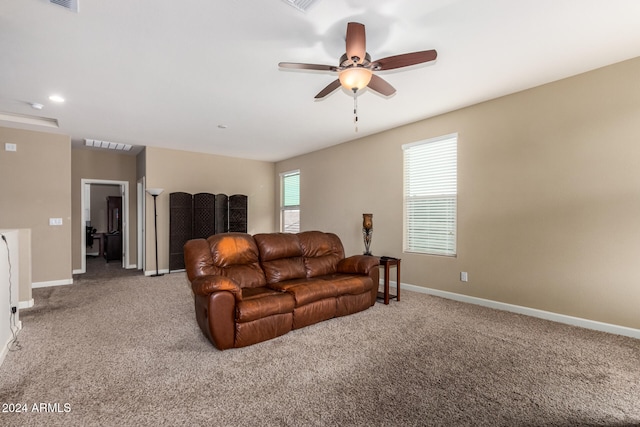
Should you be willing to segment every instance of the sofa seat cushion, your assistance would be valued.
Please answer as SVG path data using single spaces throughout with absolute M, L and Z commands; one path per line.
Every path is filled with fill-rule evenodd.
M 295 301 L 292 295 L 280 292 L 264 287 L 258 287 L 254 288 L 242 288 L 242 300 L 236 303 L 236 319 L 240 322 L 247 322 L 273 315 L 293 312 L 295 305 Z
M 303 284 L 315 282 L 318 280 L 316 279 L 299 278 L 295 279 L 286 280 L 274 283 L 267 284 L 268 288 L 281 292 L 285 292 L 289 289 L 296 286 Z
M 324 280 L 333 284 L 336 290 L 338 296 L 347 294 L 354 295 L 362 294 L 371 290 L 373 286 L 373 281 L 370 276 L 335 273 L 337 274 L 324 275 L 317 278 Z
M 332 282 L 319 279 L 295 279 L 268 285 L 273 289 L 291 294 L 295 299 L 296 307 L 327 298 L 335 298 L 338 294 L 336 288 Z

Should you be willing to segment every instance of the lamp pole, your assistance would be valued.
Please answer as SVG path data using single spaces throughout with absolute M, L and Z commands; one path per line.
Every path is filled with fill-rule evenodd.
M 157 227 L 157 205 L 156 200 L 158 195 L 160 195 L 164 190 L 160 188 L 150 188 L 146 191 L 153 197 L 154 203 L 154 226 L 155 248 L 155 253 L 156 273 L 151 275 L 151 277 L 156 277 L 165 275 L 159 273 L 158 254 L 158 250 Z

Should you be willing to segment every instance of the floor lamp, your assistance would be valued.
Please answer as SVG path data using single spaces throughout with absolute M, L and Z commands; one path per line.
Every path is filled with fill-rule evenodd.
M 163 188 L 148 188 L 146 191 L 153 197 L 154 205 L 154 216 L 155 238 L 155 255 L 156 269 L 156 273 L 151 275 L 151 277 L 156 277 L 165 275 L 159 273 L 158 260 L 158 251 L 157 228 L 157 207 L 156 202 L 157 196 L 163 192 Z

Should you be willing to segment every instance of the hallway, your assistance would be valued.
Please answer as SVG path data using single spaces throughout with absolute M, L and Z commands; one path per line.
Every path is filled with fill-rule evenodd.
M 73 274 L 74 283 L 80 280 L 98 280 L 106 278 L 121 277 L 134 276 L 143 274 L 141 270 L 135 269 L 123 269 L 120 261 L 112 261 L 107 263 L 104 257 L 90 256 L 86 256 L 86 274 Z

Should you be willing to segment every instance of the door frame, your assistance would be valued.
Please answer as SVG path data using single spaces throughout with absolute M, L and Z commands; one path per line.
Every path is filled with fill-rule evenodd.
M 85 215 L 90 206 L 85 206 L 90 203 L 85 195 L 88 187 L 92 184 L 97 184 L 116 185 L 120 187 L 120 192 L 122 196 L 122 248 L 123 252 L 122 263 L 122 268 L 127 268 L 130 262 L 129 245 L 129 181 L 94 179 L 81 179 L 81 232 L 80 234 L 81 242 L 80 246 L 81 250 L 81 268 L 79 274 L 86 273 L 86 222 Z

